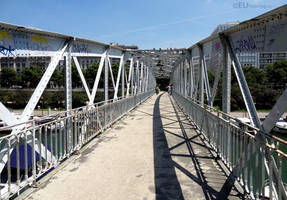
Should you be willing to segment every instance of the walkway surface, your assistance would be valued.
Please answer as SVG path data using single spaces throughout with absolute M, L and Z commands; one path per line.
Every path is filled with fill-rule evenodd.
M 242 198 L 241 194 L 232 187 L 230 193 L 225 191 L 226 176 L 222 169 L 214 157 L 210 148 L 206 146 L 203 136 L 196 132 L 192 123 L 188 121 L 172 99 L 165 93 L 161 93 L 157 96 L 155 95 L 138 107 L 117 123 L 113 127 L 91 142 L 85 150 L 79 155 L 67 164 L 46 182 L 40 185 L 27 199 L 67 199 L 72 200 L 76 199 L 107 200 L 135 200 L 139 199 L 146 200 L 154 199 L 158 200 L 205 199 L 237 199 Z

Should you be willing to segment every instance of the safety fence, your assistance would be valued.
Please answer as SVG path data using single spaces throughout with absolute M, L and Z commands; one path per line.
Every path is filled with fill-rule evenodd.
M 82 147 L 104 130 L 109 127 L 115 122 L 132 109 L 151 96 L 154 92 L 153 90 L 148 92 L 142 93 L 134 96 L 106 102 L 100 102 L 93 105 L 74 109 L 68 112 L 64 112 L 44 118 L 40 121 L 35 119 L 18 125 L 8 127 L 0 128 L 0 131 L 5 130 L 9 132 L 12 128 L 17 130 L 15 134 L 11 134 L 0 138 L 0 158 L 2 159 L 0 165 L 2 172 L 0 178 L 1 182 L 0 185 L 1 199 L 7 199 L 16 194 L 19 194 L 25 187 L 35 185 L 38 179 L 45 175 L 58 166 L 60 163 Z
M 261 133 L 259 129 L 242 122 L 220 111 L 206 105 L 202 106 L 201 107 L 200 102 L 196 102 L 189 97 L 185 97 L 175 91 L 173 97 L 186 114 L 196 125 L 198 129 L 204 136 L 230 171 L 234 181 L 238 181 L 252 199 L 261 199 L 265 198 L 270 199 L 287 199 L 286 191 L 287 175 L 286 166 L 287 168 L 287 143 L 286 141 L 272 135 Z

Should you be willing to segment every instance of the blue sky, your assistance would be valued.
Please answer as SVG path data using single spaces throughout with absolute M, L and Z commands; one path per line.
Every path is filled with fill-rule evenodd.
M 23 0 L 3 1 L 1 3 L 1 14 L 0 21 L 8 23 L 39 28 L 44 30 L 61 33 L 78 37 L 86 38 L 106 43 L 115 42 L 128 45 L 138 45 L 140 49 L 163 48 L 178 48 L 187 47 L 209 35 L 219 23 L 220 24 L 231 21 L 243 21 L 256 16 L 283 5 L 287 3 L 287 0 L 117 0 Z M 240 2 L 241 8 L 237 8 Z

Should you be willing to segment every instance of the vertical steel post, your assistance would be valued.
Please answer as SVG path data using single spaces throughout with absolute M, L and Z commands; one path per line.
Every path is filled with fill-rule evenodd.
M 71 53 L 72 46 L 73 45 L 69 44 L 67 50 L 67 55 L 65 57 L 65 101 L 66 111 L 70 111 L 72 108 L 72 79 L 71 62 L 72 62 Z
M 187 96 L 187 66 L 186 59 L 184 59 L 183 62 L 183 70 L 184 74 L 183 78 L 184 84 L 183 83 L 184 91 L 183 92 L 184 96 Z
M 257 114 L 257 113 L 251 94 L 244 75 L 243 72 L 240 62 L 236 56 L 234 51 L 233 50 L 230 42 L 228 36 L 222 35 L 220 35 L 221 40 L 224 40 L 226 44 L 227 49 L 230 55 L 232 61 L 231 61 L 239 84 L 240 88 L 246 107 L 251 120 L 251 123 L 255 126 L 261 129 L 262 129 L 262 125 Z
M 204 63 L 203 56 L 204 56 L 203 53 L 203 49 L 201 44 L 196 44 L 198 45 L 200 57 L 199 62 L 199 89 L 198 88 L 199 98 L 200 103 L 203 107 L 204 101 L 204 87 L 203 70 L 203 61 Z
M 230 113 L 230 106 L 231 88 L 231 62 L 230 55 L 227 49 L 226 42 L 222 40 L 221 42 L 223 49 L 223 65 L 222 84 L 222 111 L 228 114 Z
M 122 81 L 121 79 L 121 86 L 122 84 L 121 89 L 122 96 L 124 99 L 125 95 L 124 93 L 125 89 L 125 61 L 124 57 L 126 56 L 123 56 L 122 66 L 121 77 Z
M 129 67 L 133 68 L 131 70 L 131 83 L 130 81 L 131 85 L 131 95 L 134 96 L 134 68 L 133 57 L 131 61 L 131 66 Z
M 138 93 L 139 87 L 139 60 L 137 60 L 136 63 L 136 67 L 135 82 L 135 95 L 139 94 Z
M 193 98 L 194 84 L 194 72 L 192 60 L 192 50 L 190 50 L 189 62 L 190 70 L 190 76 L 189 80 L 190 78 L 190 84 L 189 82 L 190 86 L 189 88 L 190 90 L 190 97 Z
M 149 67 L 147 63 L 146 70 L 146 79 L 145 92 L 149 91 L 148 90 L 149 76 Z
M 109 90 L 108 79 L 109 68 L 108 59 L 108 54 L 106 54 L 105 57 L 105 61 L 104 76 L 104 97 L 105 105 L 108 101 L 109 97 L 109 93 L 108 88 Z
M 70 42 L 67 48 L 67 53 L 65 57 L 65 104 L 67 113 L 67 117 L 71 115 L 70 111 L 72 110 L 72 73 L 71 66 L 72 58 L 71 56 L 72 46 Z M 66 127 L 67 133 L 66 138 L 67 136 L 67 152 L 70 153 L 72 149 L 72 124 L 70 120 L 70 118 L 68 118 Z
M 181 95 L 185 94 L 184 93 L 184 64 L 182 60 L 180 64 L 180 69 L 181 75 L 180 76 L 181 90 Z
M 142 89 L 143 79 L 143 69 L 144 67 L 143 60 L 140 65 L 140 77 L 139 88 L 139 92 L 142 93 Z

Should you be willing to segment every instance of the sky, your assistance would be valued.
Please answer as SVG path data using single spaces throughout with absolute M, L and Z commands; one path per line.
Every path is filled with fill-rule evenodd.
M 210 35 L 217 25 L 233 21 L 244 21 L 262 14 L 285 4 L 287 4 L 287 0 L 116 0 L 17 0 L 9 1 L 1 0 L 1 12 L 0 21 L 23 26 L 33 27 L 45 30 L 98 41 L 99 42 L 107 43 L 115 42 L 126 45 L 136 45 L 141 49 L 164 48 L 185 48 Z

